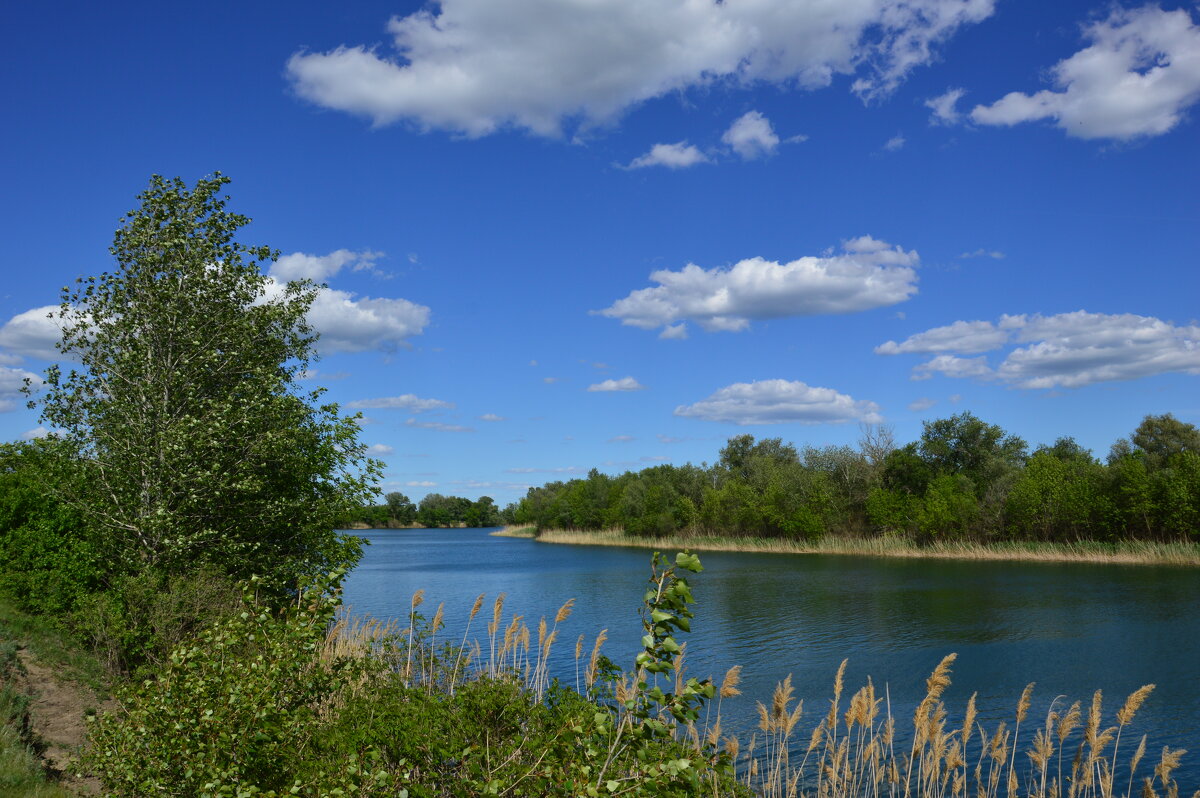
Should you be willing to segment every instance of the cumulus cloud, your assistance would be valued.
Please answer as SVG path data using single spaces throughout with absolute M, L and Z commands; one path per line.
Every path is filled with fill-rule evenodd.
M 427 481 L 408 481 L 403 484 L 408 487 L 422 487 L 426 488 L 430 487 L 434 487 L 438 484 L 435 482 L 425 480 Z
M 908 404 L 908 408 L 910 411 L 919 412 L 926 410 L 936 405 L 936 400 L 926 397 L 922 397 Z
M 466 426 L 430 421 L 417 421 L 414 417 L 406 420 L 405 425 L 409 427 L 450 432 L 475 432 L 473 428 Z
M 54 346 L 61 338 L 61 330 L 58 319 L 59 305 L 34 308 L 15 315 L 0 328 L 0 346 L 15 354 L 46 360 L 60 360 L 60 354 Z M 4 361 L 11 365 L 16 365 L 9 357 Z
M 933 111 L 930 120 L 931 125 L 952 125 L 959 122 L 962 115 L 957 109 L 957 103 L 966 93 L 964 89 L 955 88 L 947 91 L 943 94 L 925 101 L 925 105 Z
M 1055 65 L 1050 72 L 1055 89 L 1028 94 L 1013 91 L 991 105 L 976 105 L 969 118 L 979 124 L 1009 126 L 1029 121 L 1049 120 L 1070 136 L 1087 139 L 1103 138 L 1121 140 L 1161 135 L 1176 127 L 1187 109 L 1200 100 L 1200 27 L 1194 23 L 1191 12 L 1184 8 L 1167 11 L 1151 4 L 1138 9 L 1115 9 L 1107 18 L 1084 27 L 1084 37 L 1091 45 Z
M 505 417 L 490 413 L 487 413 L 480 416 L 479 415 L 479 419 L 486 422 L 499 422 L 507 420 Z
M 1004 327 L 1005 323 L 1003 319 L 999 326 L 987 321 L 957 321 L 950 325 L 934 328 L 912 336 L 900 343 L 890 340 L 875 348 L 875 354 L 926 353 L 956 352 L 972 354 L 989 351 L 998 347 L 1008 340 L 1009 330 Z
M 308 322 L 321 334 L 316 346 L 324 353 L 376 350 L 389 352 L 405 345 L 408 338 L 422 333 L 430 318 L 430 308 L 399 298 L 355 298 L 354 294 L 340 290 L 321 289 L 308 312 Z
M 320 256 L 297 252 L 284 255 L 272 264 L 269 270 L 269 276 L 284 282 L 305 279 L 321 283 L 347 267 L 354 271 L 377 271 L 374 262 L 385 255 L 381 252 L 367 251 L 357 252 L 344 249 L 340 249 L 326 255 Z
M 781 140 L 775 133 L 769 120 L 758 111 L 749 111 L 735 121 L 722 137 L 722 141 L 746 161 L 774 154 Z
M 596 384 L 590 385 L 586 390 L 590 392 L 609 392 L 632 391 L 644 390 L 645 386 L 641 385 L 635 378 L 629 376 L 619 379 L 608 379 Z
M 663 328 L 658 337 L 664 340 L 683 340 L 688 337 L 687 326 L 682 323 L 670 325 Z
M 974 251 L 961 253 L 958 257 L 960 259 L 969 259 L 983 257 L 987 257 L 992 259 L 1001 260 L 1005 258 L 1005 253 L 995 250 L 986 250 L 981 248 Z
M 883 149 L 890 152 L 894 152 L 901 149 L 905 146 L 907 139 L 902 135 L 898 134 L 891 138 L 883 145 Z
M 672 144 L 657 143 L 649 151 L 633 160 L 624 168 L 629 169 L 637 169 L 655 166 L 661 166 L 672 169 L 684 169 L 695 165 L 709 162 L 708 157 L 696 147 L 683 141 Z
M 34 440 L 47 437 L 48 435 L 61 432 L 61 430 L 55 430 L 49 429 L 40 425 L 21 434 L 20 439 L 26 441 Z
M 750 321 L 797 316 L 850 313 L 903 302 L 916 293 L 918 255 L 865 235 L 843 243 L 843 253 L 803 257 L 785 264 L 756 257 L 740 261 L 730 268 L 703 269 L 691 263 L 679 271 L 659 270 L 649 276 L 657 286 L 635 290 L 606 309 L 592 312 L 619 320 L 624 324 L 646 329 L 663 326 L 662 338 L 683 338 L 681 321 L 690 320 L 708 331 L 740 331 L 748 328 Z
M 990 376 L 993 370 L 988 366 L 986 357 L 964 358 L 949 354 L 945 354 L 937 356 L 926 362 L 914 367 L 911 380 L 925 380 L 930 378 L 935 374 L 941 374 L 948 377 L 961 378 L 967 378 L 971 377 L 982 378 Z
M 345 404 L 348 409 L 398 409 L 413 413 L 419 413 L 431 410 L 451 409 L 455 407 L 454 403 L 430 398 L 421 398 L 413 394 L 405 394 L 397 396 L 372 398 L 351 401 Z
M 39 376 L 26 370 L 4 366 L 0 366 L 0 412 L 15 410 L 24 399 L 21 390 L 27 378 L 34 387 L 39 385 L 43 382 Z
M 707 398 L 690 405 L 680 405 L 673 413 L 678 416 L 743 425 L 785 423 L 797 423 L 809 425 L 855 421 L 878 423 L 882 421 L 878 405 L 870 401 L 858 400 L 829 388 L 810 386 L 803 382 L 774 379 L 745 383 L 738 383 L 722 388 Z
M 395 451 L 393 447 L 385 444 L 374 444 L 367 447 L 366 452 L 368 455 L 375 456 L 383 456 L 392 455 Z
M 1200 325 L 1177 325 L 1157 318 L 1131 314 L 1104 314 L 1079 311 L 1048 316 L 1035 315 L 1005 316 L 998 322 L 959 322 L 915 335 L 899 345 L 890 341 L 875 349 L 879 354 L 920 353 L 944 353 L 914 368 L 914 379 L 923 379 L 938 373 L 953 377 L 994 379 L 1018 388 L 1040 389 L 1080 387 L 1102 382 L 1131 380 L 1166 373 L 1200 374 Z M 995 368 L 988 367 L 985 357 L 962 358 L 950 353 L 971 353 L 1012 347 Z M 958 339 L 951 333 L 956 329 L 964 332 Z
M 612 122 L 633 105 L 675 92 L 717 84 L 748 86 L 763 82 L 811 90 L 829 86 L 837 75 L 856 75 L 851 88 L 866 100 L 889 94 L 913 69 L 934 59 L 934 47 L 966 24 L 977 23 L 992 14 L 994 0 L 876 0 L 818 5 L 781 0 L 740 3 L 676 0 L 648 4 L 641 0 L 565 4 L 554 0 L 516 0 L 500 3 L 471 0 L 442 0 L 422 10 L 389 20 L 393 52 L 364 45 L 344 45 L 325 52 L 297 52 L 287 61 L 286 72 L 297 95 L 317 105 L 366 117 L 378 126 L 406 120 L 423 129 L 443 129 L 478 137 L 511 125 L 544 136 L 560 136 L 565 120 L 579 121 L 585 127 Z

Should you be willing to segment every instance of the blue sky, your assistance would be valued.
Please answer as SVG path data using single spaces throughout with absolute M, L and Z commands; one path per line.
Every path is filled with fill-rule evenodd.
M 22 4 L 7 15 L 3 97 L 6 190 L 0 199 L 6 253 L 0 290 L 0 440 L 38 434 L 39 421 L 15 392 L 22 377 L 43 372 L 55 333 L 40 313 L 74 277 L 108 269 L 112 229 L 154 172 L 194 180 L 218 169 L 233 178 L 231 207 L 254 218 L 243 239 L 282 251 L 274 277 L 309 276 L 328 284 L 311 317 L 325 337 L 315 382 L 367 417 L 363 436 L 388 468 L 383 489 L 516 499 L 530 486 L 599 469 L 613 473 L 663 462 L 711 461 L 727 436 L 748 433 L 815 445 L 855 443 L 861 422 L 891 423 L 900 442 L 918 437 L 922 421 L 968 410 L 1037 444 L 1070 434 L 1101 456 L 1147 414 L 1168 412 L 1200 424 L 1200 223 L 1200 10 L 1193 4 L 1114 4 L 1012 0 L 725 0 L 447 0 L 437 3 Z

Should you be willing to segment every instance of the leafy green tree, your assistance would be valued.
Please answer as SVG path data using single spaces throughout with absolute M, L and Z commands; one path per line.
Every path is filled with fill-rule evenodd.
M 1023 466 L 1026 454 L 1026 443 L 1019 437 L 1006 434 L 1001 427 L 984 422 L 969 412 L 964 412 L 945 419 L 924 422 L 922 435 L 917 447 L 920 455 L 936 474 L 946 473 L 966 476 L 973 483 L 976 495 L 982 497 L 989 484 L 1008 472 Z
M 321 400 L 322 390 L 301 391 L 296 379 L 314 361 L 316 335 L 305 319 L 318 287 L 306 281 L 278 285 L 262 274 L 260 264 L 278 257 L 273 249 L 241 245 L 235 235 L 250 219 L 226 210 L 228 198 L 219 194 L 229 179 L 218 174 L 189 187 L 181 180 L 153 176 L 137 207 L 123 218 L 111 249 L 116 267 L 64 289 L 58 318 L 63 331 L 59 351 L 80 368 L 49 368 L 40 401 L 43 424 L 59 429 L 72 454 L 70 468 L 82 472 L 82 479 L 57 482 L 62 497 L 100 530 L 107 559 L 128 570 L 157 569 L 176 573 L 207 562 L 235 576 L 269 572 L 285 581 L 324 570 L 357 554 L 357 540 L 340 538 L 332 531 L 336 520 L 371 496 L 379 465 L 365 457 L 355 421 Z
M 1152 470 L 1164 468 L 1172 456 L 1184 452 L 1200 454 L 1200 430 L 1196 426 L 1179 420 L 1168 413 L 1163 415 L 1147 415 L 1139 425 L 1131 437 L 1131 444 L 1146 458 L 1147 466 Z
M 412 522 L 416 515 L 416 507 L 405 494 L 398 492 L 389 492 L 385 497 L 390 515 L 390 517 L 401 523 L 407 524 Z

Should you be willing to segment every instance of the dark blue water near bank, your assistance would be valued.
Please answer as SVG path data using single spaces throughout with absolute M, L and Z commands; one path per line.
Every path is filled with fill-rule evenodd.
M 957 652 L 952 685 L 944 697 L 953 723 L 959 722 L 970 693 L 979 692 L 980 718 L 990 730 L 1001 719 L 1011 724 L 1018 696 L 1029 681 L 1037 682 L 1022 750 L 1057 695 L 1088 704 L 1095 689 L 1104 690 L 1106 726 L 1127 695 L 1145 682 L 1159 685 L 1122 740 L 1148 733 L 1148 761 L 1165 745 L 1190 749 L 1178 778 L 1189 794 L 1200 784 L 1200 571 L 1183 568 L 1078 564 L 927 561 L 845 556 L 702 553 L 705 571 L 693 579 L 697 616 L 688 639 L 691 675 L 719 677 L 732 664 L 742 664 L 744 695 L 725 703 L 725 729 L 749 728 L 756 699 L 766 702 L 775 683 L 791 673 L 797 697 L 805 699 L 803 737 L 828 709 L 834 673 L 843 658 L 848 658 L 847 695 L 871 677 L 879 689 L 886 685 L 901 728 L 924 692 L 924 678 L 946 653 Z M 448 638 L 461 635 L 471 605 L 478 594 L 487 594 L 486 608 L 474 625 L 481 638 L 494 596 L 506 592 L 505 617 L 520 613 L 535 630 L 539 616 L 551 617 L 567 598 L 577 599 L 572 617 L 562 625 L 553 657 L 555 674 L 573 684 L 575 639 L 585 633 L 587 648 L 599 629 L 609 629 L 605 652 L 620 665 L 631 663 L 641 633 L 636 610 L 648 575 L 649 552 L 641 549 L 543 544 L 531 540 L 490 537 L 485 530 L 373 530 L 359 533 L 371 540 L 362 562 L 346 580 L 346 600 L 357 613 L 406 619 L 411 593 L 425 589 L 428 614 L 445 601 Z

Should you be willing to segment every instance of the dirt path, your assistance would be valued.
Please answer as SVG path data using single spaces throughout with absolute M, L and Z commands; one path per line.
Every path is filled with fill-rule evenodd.
M 96 695 L 87 687 L 63 678 L 37 660 L 28 649 L 21 649 L 18 655 L 27 674 L 28 687 L 34 698 L 30 707 L 31 723 L 34 734 L 45 746 L 43 756 L 51 771 L 60 781 L 61 786 L 79 795 L 98 795 L 101 786 L 95 779 L 80 777 L 76 772 L 79 755 L 86 738 L 87 724 L 85 713 L 88 709 L 97 710 L 112 708 L 98 700 Z

